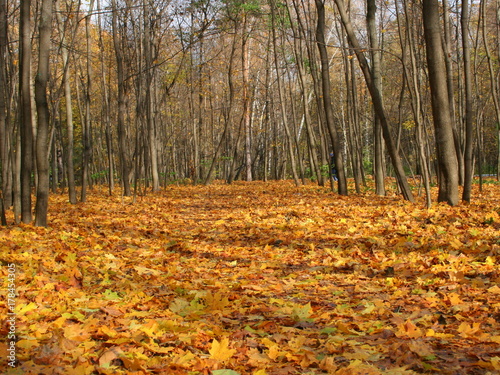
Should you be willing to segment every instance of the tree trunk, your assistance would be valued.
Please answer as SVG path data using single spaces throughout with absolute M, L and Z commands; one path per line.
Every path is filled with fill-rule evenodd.
M 438 159 L 439 175 L 439 186 L 438 201 L 454 205 L 458 204 L 458 165 L 455 147 L 453 137 L 453 130 L 450 115 L 447 84 L 446 81 L 446 69 L 441 39 L 441 35 L 438 0 L 423 0 L 423 10 L 424 36 L 426 44 L 427 59 L 429 74 L 429 81 L 431 93 L 431 100 Z
M 399 11 L 397 11 L 398 17 L 398 24 L 400 32 L 400 38 L 402 46 L 403 44 L 403 31 L 406 35 L 408 46 L 408 52 L 410 59 L 409 68 L 406 63 L 406 59 L 403 59 L 403 67 L 408 84 L 412 110 L 416 128 L 416 137 L 418 152 L 419 163 L 426 195 L 426 206 L 429 208 L 431 204 L 430 173 L 428 165 L 428 156 L 425 150 L 426 139 L 424 135 L 425 130 L 424 123 L 422 116 L 422 108 L 424 104 L 422 100 L 421 90 L 422 64 L 417 62 L 415 34 L 417 32 L 410 18 L 411 12 L 408 6 L 408 2 L 404 0 L 403 4 L 406 23 L 406 27 L 402 27 L 399 21 Z M 405 53 L 405 49 L 403 46 L 403 56 Z
M 7 4 L 6 0 L 0 0 L 0 153 L 1 179 L 2 183 L 1 187 L 2 193 L 0 197 L 3 211 L 11 205 L 12 201 L 12 175 L 10 159 L 11 149 L 7 117 L 8 98 L 7 85 L 7 68 L 6 64 L 7 58 L 8 32 L 7 13 Z M 3 221 L 4 215 L 1 216 Z
M 235 22 L 234 29 L 234 35 L 232 40 L 231 49 L 227 74 L 228 84 L 228 97 L 226 100 L 226 107 L 223 112 L 224 112 L 224 129 L 220 139 L 216 147 L 215 153 L 204 181 L 204 184 L 207 185 L 212 181 L 217 161 L 222 150 L 222 146 L 226 139 L 230 124 L 233 108 L 235 90 L 233 81 L 234 77 L 234 66 L 236 50 L 237 32 L 238 26 Z
M 392 138 L 385 108 L 384 107 L 381 94 L 374 83 L 369 66 L 360 44 L 354 32 L 354 30 L 346 12 L 343 0 L 335 0 L 345 29 L 348 37 L 349 43 L 355 52 L 362 71 L 373 102 L 375 112 L 379 119 L 382 127 L 384 139 L 386 143 L 387 149 L 393 165 L 398 183 L 404 198 L 409 201 L 413 202 L 414 198 L 407 180 L 404 170 L 402 162 Z
M 21 147 L 21 221 L 24 223 L 30 223 L 32 219 L 31 188 L 31 177 L 33 165 L 33 133 L 32 112 L 30 82 L 31 76 L 30 72 L 31 68 L 31 14 L 31 0 L 20 0 L 20 55 L 19 88 L 20 92 L 19 99 L 19 105 L 20 111 L 19 115 L 20 125 Z
M 153 37 L 151 27 L 151 17 L 146 3 L 144 3 L 144 50 L 145 58 L 146 80 L 146 118 L 149 146 L 149 152 L 152 182 L 152 192 L 158 192 L 160 188 L 158 166 L 158 146 L 156 126 L 154 116 L 154 107 L 153 98 L 154 82 L 153 51 L 152 53 Z
M 500 110 L 499 89 L 494 70 L 493 65 L 493 61 L 487 35 L 486 26 L 486 0 L 482 0 L 480 3 L 481 19 L 482 19 L 481 26 L 481 30 L 483 42 L 488 63 L 488 68 L 490 79 L 490 88 L 495 110 L 495 117 L 497 124 L 497 147 L 498 151 L 497 158 L 497 179 L 500 179 Z M 498 18 L 500 18 L 500 14 L 499 13 Z M 481 175 L 481 169 L 480 172 Z
M 376 22 L 375 24 L 376 7 L 375 0 L 367 0 L 367 9 L 366 20 L 370 46 L 370 54 L 372 62 L 371 67 L 371 72 L 373 79 L 373 83 L 382 96 L 381 58 L 381 54 L 379 50 L 379 45 L 376 32 Z M 374 141 L 374 166 L 373 164 L 376 193 L 378 195 L 384 196 L 386 193 L 385 185 L 384 148 L 382 129 L 378 116 L 375 114 L 373 133 Z
M 325 110 L 327 127 L 330 134 L 338 179 L 338 193 L 341 195 L 346 195 L 348 194 L 343 157 L 342 155 L 340 143 L 337 136 L 331 99 L 331 92 L 329 68 L 329 62 L 325 39 L 325 13 L 324 2 L 321 0 L 315 0 L 318 15 L 316 33 L 316 40 L 320 55 L 323 104 Z
M 120 43 L 120 38 L 118 27 L 118 8 L 115 0 L 112 0 L 112 25 L 113 41 L 116 58 L 116 67 L 118 83 L 118 102 L 117 131 L 119 150 L 119 155 L 121 170 L 121 175 L 123 187 L 123 196 L 131 196 L 131 190 L 129 178 L 130 168 L 128 158 L 128 153 L 129 145 L 127 145 L 126 125 L 125 121 L 126 105 L 126 87 L 123 56 L 122 43 Z
M 245 177 L 246 181 L 252 181 L 253 178 L 252 173 L 252 165 L 251 148 L 252 144 L 251 139 L 251 99 L 249 85 L 250 54 L 249 49 L 250 37 L 248 29 L 248 17 L 245 13 L 244 17 L 242 31 L 242 75 L 243 97 L 243 119 L 244 123 L 245 157 Z
M 84 92 L 84 107 L 82 143 L 83 152 L 82 165 L 82 186 L 80 198 L 81 202 L 86 202 L 88 182 L 90 177 L 89 168 L 92 155 L 91 149 L 92 145 L 91 140 L 91 127 L 92 129 L 91 108 L 92 70 L 91 61 L 91 47 L 90 18 L 93 8 L 93 0 L 91 0 L 89 6 L 88 14 L 85 19 L 86 37 L 86 83 L 83 88 Z
M 47 226 L 47 219 L 49 188 L 49 145 L 49 109 L 47 99 L 47 86 L 49 75 L 49 62 L 51 42 L 52 18 L 52 0 L 42 0 L 41 11 L 39 26 L 39 49 L 38 70 L 35 81 L 35 97 L 37 113 L 37 125 L 36 156 L 38 179 L 36 199 L 35 222 L 35 226 Z
M 66 37 L 60 9 L 57 10 L 56 15 L 59 26 L 59 31 L 61 35 L 61 53 L 63 65 L 63 82 L 65 99 L 66 121 L 67 135 L 66 166 L 68 186 L 69 200 L 71 204 L 77 204 L 74 169 L 74 133 L 73 112 L 71 86 L 71 82 L 69 62 L 69 53 L 70 47 Z M 59 1 L 57 7 L 59 8 Z
M 100 54 L 101 77 L 103 90 L 103 121 L 105 125 L 105 134 L 107 151 L 108 171 L 108 191 L 110 196 L 112 195 L 114 188 L 114 169 L 113 146 L 110 112 L 110 104 L 108 86 L 107 78 L 105 70 L 105 59 L 104 54 Z M 101 12 L 100 3 L 98 0 L 97 6 L 99 33 L 99 48 L 104 51 L 103 31 L 101 25 Z
M 443 20 L 444 36 L 443 40 L 444 44 L 444 54 L 447 76 L 446 85 L 447 83 L 449 105 L 451 124 L 452 122 L 455 147 L 457 155 L 459 179 L 459 184 L 463 184 L 464 163 L 463 156 L 461 149 L 461 136 L 457 128 L 459 123 L 457 120 L 455 113 L 455 106 L 454 79 L 456 75 L 460 76 L 460 72 L 454 73 L 453 69 L 452 52 L 452 42 L 451 29 L 454 27 L 450 23 L 449 7 L 448 0 L 443 0 L 442 6 L 443 8 Z
M 296 186 L 300 186 L 300 182 L 299 177 L 297 173 L 297 168 L 295 156 L 293 148 L 293 142 L 292 135 L 289 128 L 287 121 L 285 105 L 285 101 L 284 92 L 280 75 L 278 59 L 277 40 L 276 32 L 275 27 L 275 0 L 272 0 L 271 8 L 272 36 L 273 46 L 274 60 L 274 64 L 276 72 L 276 80 L 278 91 L 280 106 L 280 110 L 281 118 L 285 132 L 287 140 L 286 139 L 288 154 L 289 154 L 292 173 L 294 181 Z
M 472 85 L 470 54 L 469 31 L 469 0 L 462 0 L 462 6 L 461 19 L 462 41 L 463 53 L 465 93 L 465 141 L 464 164 L 464 186 L 462 198 L 465 202 L 470 202 L 471 198 L 471 194 L 473 173 L 473 120 Z

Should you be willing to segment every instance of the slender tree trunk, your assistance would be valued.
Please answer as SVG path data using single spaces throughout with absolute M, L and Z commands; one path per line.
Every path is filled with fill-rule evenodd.
M 19 105 L 20 111 L 19 115 L 20 121 L 21 149 L 21 219 L 22 223 L 30 223 L 32 219 L 31 186 L 31 177 L 33 166 L 33 133 L 32 112 L 30 82 L 31 76 L 30 72 L 31 68 L 31 14 L 31 0 L 20 0 L 20 54 Z
M 318 15 L 316 33 L 316 40 L 320 55 L 321 67 L 321 77 L 322 87 L 323 105 L 325 110 L 327 127 L 330 134 L 334 156 L 338 180 L 338 193 L 341 195 L 346 195 L 348 194 L 343 157 L 335 125 L 334 117 L 331 99 L 331 92 L 328 54 L 326 49 L 325 34 L 325 9 L 323 0 L 315 0 Z
M 303 0 L 300 5 L 297 0 L 293 0 L 293 4 L 297 21 L 302 39 L 305 40 L 305 45 L 307 53 L 307 58 L 310 65 L 310 73 L 312 81 L 312 88 L 311 95 L 314 96 L 316 104 L 316 117 L 318 124 L 317 129 L 319 140 L 319 158 L 318 162 L 319 174 L 323 173 L 322 178 L 326 178 L 331 173 L 324 173 L 328 171 L 329 160 L 328 162 L 329 147 L 328 144 L 332 141 L 325 135 L 326 131 L 326 123 L 320 85 L 319 70 L 316 63 L 316 56 L 314 52 L 318 42 L 308 36 L 309 30 L 314 30 L 314 23 L 317 22 L 312 16 L 315 12 L 310 9 L 306 12 Z M 310 15 L 307 18 L 306 14 Z
M 152 192 L 158 192 L 160 188 L 158 166 L 158 146 L 156 126 L 154 116 L 154 105 L 153 101 L 154 79 L 153 54 L 152 50 L 153 40 L 154 37 L 151 30 L 151 17 L 147 3 L 145 2 L 143 7 L 144 17 L 144 50 L 145 58 L 146 80 L 146 118 L 149 141 L 150 162 L 152 181 Z
M 246 181 L 252 181 L 253 178 L 252 173 L 252 164 L 251 149 L 252 145 L 251 138 L 251 98 L 249 84 L 250 55 L 249 50 L 250 37 L 248 29 L 248 15 L 244 15 L 242 31 L 242 75 L 243 97 L 243 113 L 244 129 L 245 151 L 245 175 Z
M 217 161 L 222 150 L 222 146 L 226 139 L 228 133 L 233 109 L 234 97 L 234 93 L 235 91 L 233 79 L 234 79 L 234 63 L 236 51 L 237 31 L 238 26 L 235 22 L 235 30 L 234 35 L 232 40 L 231 49 L 227 74 L 228 84 L 229 89 L 227 102 L 226 107 L 224 111 L 224 129 L 219 142 L 216 147 L 215 153 L 206 176 L 204 182 L 205 186 L 209 184 L 213 178 L 214 173 Z
M 491 93 L 494 105 L 496 122 L 497 124 L 497 146 L 498 150 L 497 159 L 497 179 L 500 179 L 500 110 L 499 89 L 493 66 L 493 60 L 488 40 L 486 28 L 486 0 L 482 0 L 480 3 L 481 29 L 482 37 L 486 55 L 488 63 L 488 69 L 490 80 L 489 79 Z M 498 17 L 500 21 L 500 14 Z M 499 10 L 500 13 L 500 7 Z M 481 169 L 480 172 L 481 175 Z
M 403 63 L 403 67 L 408 84 L 412 110 L 416 128 L 416 135 L 419 163 L 426 195 L 426 205 L 429 209 L 431 205 L 430 172 L 428 166 L 428 158 L 425 149 L 426 140 L 424 136 L 425 128 L 422 116 L 422 109 L 423 105 L 421 93 L 421 78 L 422 74 L 421 69 L 422 64 L 417 64 L 415 40 L 414 35 L 418 32 L 415 27 L 410 18 L 411 12 L 408 6 L 408 1 L 403 2 L 406 25 L 404 29 L 408 45 L 408 52 L 410 59 L 409 68 L 404 58 Z M 399 19 L 399 12 L 397 9 L 398 19 L 398 24 L 400 32 L 400 40 L 403 45 L 403 28 Z M 405 54 L 405 49 L 403 46 L 403 54 Z M 407 71 L 411 68 L 411 72 Z
M 56 16 L 58 20 L 59 30 L 61 37 L 61 53 L 63 65 L 63 81 L 65 100 L 66 123 L 67 135 L 66 166 L 68 185 L 69 200 L 71 204 L 76 204 L 77 200 L 76 195 L 74 168 L 74 133 L 73 112 L 71 86 L 71 82 L 69 62 L 69 51 L 70 47 L 65 32 L 63 22 L 61 15 L 60 2 L 57 0 L 57 9 Z
M 439 174 L 440 172 L 438 202 L 446 202 L 451 205 L 458 205 L 458 165 L 455 146 L 453 138 L 453 130 L 450 116 L 448 92 L 446 81 L 446 69 L 441 38 L 442 36 L 440 27 L 439 10 L 438 0 L 423 0 L 423 12 L 424 34 L 426 44 L 427 60 L 429 72 L 429 79 L 431 94 L 431 100 L 438 158 Z
M 300 186 L 300 182 L 299 177 L 297 173 L 297 165 L 293 148 L 293 141 L 292 137 L 287 120 L 285 104 L 285 97 L 281 79 L 278 58 L 277 39 L 275 27 L 275 0 L 272 0 L 271 9 L 272 35 L 273 46 L 274 60 L 274 64 L 276 72 L 276 79 L 277 85 L 280 104 L 280 110 L 281 118 L 285 132 L 287 140 L 287 148 L 290 159 L 291 168 L 294 181 L 296 186 Z
M 381 61 L 381 53 L 380 53 L 376 30 L 376 7 L 375 0 L 367 0 L 367 9 L 366 20 L 370 46 L 370 53 L 372 62 L 371 67 L 371 72 L 373 79 L 373 84 L 381 94 L 382 92 Z M 386 194 L 385 186 L 384 147 L 382 129 L 379 119 L 375 112 L 373 135 L 374 139 L 374 176 L 375 180 L 376 194 L 383 196 Z
M 131 190 L 129 178 L 130 170 L 127 153 L 129 147 L 127 141 L 125 117 L 126 111 L 126 87 L 123 56 L 122 43 L 120 43 L 120 37 L 118 27 L 118 8 L 115 0 L 112 0 L 112 23 L 113 41 L 116 58 L 116 65 L 118 84 L 118 104 L 117 131 L 119 150 L 119 155 L 121 170 L 121 175 L 123 186 L 123 196 L 131 196 Z
M 21 222 L 22 216 L 22 170 L 22 153 L 23 143 L 21 135 L 21 131 L 19 130 L 16 135 L 15 151 L 14 156 L 14 169 L 13 174 L 14 178 L 13 193 L 13 207 L 15 223 L 18 224 Z
M 114 169 L 113 146 L 112 132 L 110 114 L 110 105 L 107 76 L 105 69 L 104 54 L 100 54 L 101 76 L 103 91 L 103 120 L 105 124 L 105 132 L 107 153 L 108 169 L 108 187 L 109 195 L 112 195 L 114 188 Z M 101 9 L 99 0 L 97 2 L 99 34 L 99 48 L 104 51 L 103 31 L 101 27 Z
M 92 125 L 91 112 L 91 107 L 92 73 L 91 59 L 92 60 L 91 46 L 90 19 L 93 8 L 93 0 L 91 0 L 89 6 L 88 14 L 85 19 L 86 37 L 86 53 L 87 57 L 86 66 L 86 84 L 84 85 L 84 108 L 85 114 L 83 117 L 83 126 L 82 143 L 83 149 L 82 172 L 82 186 L 80 198 L 81 202 L 86 202 L 88 182 L 90 177 L 89 169 L 92 155 L 91 132 Z
M 444 31 L 443 35 L 444 49 L 444 54 L 447 76 L 446 84 L 447 84 L 450 115 L 451 121 L 453 125 L 453 129 L 454 141 L 457 154 L 459 177 L 459 184 L 463 184 L 464 161 L 461 149 L 461 137 L 458 129 L 457 129 L 459 122 L 456 117 L 455 112 L 455 93 L 453 81 L 456 75 L 460 76 L 460 72 L 454 73 L 452 57 L 452 41 L 451 30 L 453 26 L 450 23 L 449 5 L 447 0 L 443 0 L 443 25 Z
M 35 81 L 35 96 L 37 112 L 37 124 L 36 155 L 38 179 L 36 199 L 36 207 L 35 226 L 47 226 L 47 219 L 49 188 L 49 151 L 50 147 L 49 136 L 49 109 L 47 99 L 47 86 L 49 75 L 49 62 L 51 42 L 52 18 L 52 0 L 42 0 L 41 11 L 39 26 L 39 49 L 38 70 Z
M 469 0 L 462 0 L 461 24 L 464 71 L 465 103 L 465 141 L 464 164 L 464 186 L 462 198 L 465 202 L 470 202 L 471 198 L 471 194 L 473 173 L 473 114 L 472 91 L 472 84 L 470 56 L 469 27 Z
M 353 59 L 350 57 L 354 52 L 347 48 L 345 37 L 342 36 L 341 43 L 343 51 L 342 55 L 344 68 L 344 76 L 346 89 L 347 133 L 347 142 L 355 185 L 356 193 L 361 195 L 362 161 L 362 148 L 359 143 L 358 138 L 358 120 L 356 115 L 357 111 L 357 102 L 356 97 L 357 93 L 355 72 Z
M 342 22 L 346 31 L 350 45 L 354 49 L 372 99 L 375 111 L 381 123 L 384 139 L 386 143 L 387 149 L 393 165 L 398 183 L 404 198 L 409 201 L 413 202 L 414 198 L 407 180 L 400 156 L 392 138 L 385 108 L 384 107 L 381 94 L 375 85 L 365 56 L 357 38 L 349 18 L 346 12 L 343 0 L 335 0 L 341 17 Z
M 7 100 L 8 96 L 7 89 L 7 68 L 6 64 L 7 60 L 8 27 L 7 18 L 7 4 L 6 0 L 0 0 L 0 163 L 2 184 L 1 187 L 2 192 L 0 197 L 2 210 L 2 223 L 5 218 L 5 209 L 11 205 L 12 199 L 12 180 L 9 160 L 10 150 L 10 136 L 7 124 Z

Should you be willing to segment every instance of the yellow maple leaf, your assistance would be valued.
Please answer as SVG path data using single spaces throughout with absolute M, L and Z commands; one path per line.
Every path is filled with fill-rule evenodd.
M 489 335 L 483 332 L 480 327 L 480 323 L 474 322 L 470 325 L 466 322 L 462 322 L 458 328 L 458 332 L 459 332 L 461 337 L 467 338 L 486 339 Z
M 398 325 L 398 332 L 396 332 L 396 336 L 400 337 L 403 336 L 407 336 L 411 338 L 416 338 L 424 336 L 420 328 L 415 325 L 411 320 L 407 320 L 405 323 Z
M 229 305 L 228 297 L 223 295 L 221 292 L 217 292 L 213 295 L 210 291 L 205 295 L 204 299 L 206 304 L 209 309 L 214 311 L 219 310 L 224 310 L 225 307 Z
M 463 303 L 463 301 L 461 300 L 459 295 L 455 293 L 451 293 L 448 297 L 448 299 L 451 305 L 454 306 L 459 305 Z
M 271 360 L 275 360 L 282 355 L 285 354 L 284 352 L 280 351 L 278 345 L 272 345 L 274 346 L 270 346 L 269 349 L 268 355 Z
M 211 358 L 224 362 L 231 358 L 237 351 L 234 349 L 229 349 L 229 340 L 226 336 L 220 342 L 214 339 L 211 345 L 211 349 L 209 351 Z

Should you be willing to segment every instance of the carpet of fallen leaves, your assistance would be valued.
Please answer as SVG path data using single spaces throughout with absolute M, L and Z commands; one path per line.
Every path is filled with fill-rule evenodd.
M 289 182 L 255 182 L 201 186 L 171 186 L 159 193 L 136 198 L 106 195 L 105 189 L 93 189 L 86 204 L 69 205 L 65 195 L 52 195 L 49 228 L 20 225 L 0 229 L 2 294 L 8 289 L 7 264 L 16 264 L 16 368 L 10 369 L 7 362 L 9 324 L 0 312 L 0 370 L 7 374 L 208 374 L 220 375 L 351 374 L 500 374 L 500 185 L 485 185 L 483 193 L 475 191 L 473 204 L 454 207 L 437 204 L 427 210 L 422 203 L 412 204 L 395 197 L 378 197 L 371 194 L 341 197 L 313 184 L 296 188 Z M 0 311 L 7 311 L 6 298 L 1 298 Z

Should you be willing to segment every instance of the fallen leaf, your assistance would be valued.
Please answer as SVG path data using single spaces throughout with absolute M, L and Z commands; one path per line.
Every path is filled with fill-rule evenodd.
M 211 358 L 224 362 L 231 358 L 237 351 L 234 349 L 229 349 L 229 340 L 226 336 L 220 342 L 214 339 L 211 345 L 211 349 L 209 351 Z

